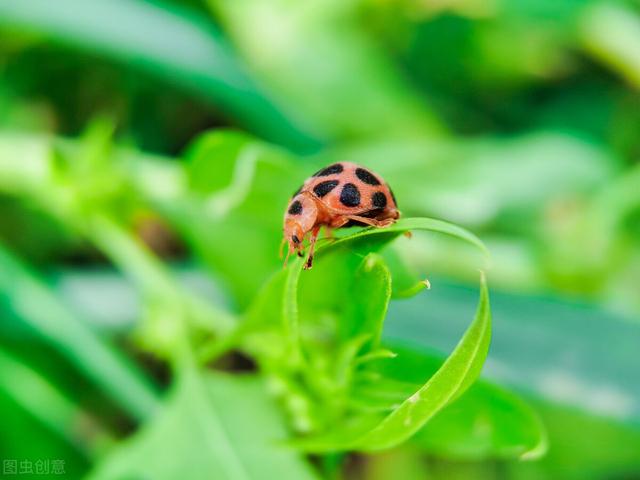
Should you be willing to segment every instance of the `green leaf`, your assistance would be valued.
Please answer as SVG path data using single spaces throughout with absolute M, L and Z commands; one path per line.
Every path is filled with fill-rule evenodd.
M 640 429 L 637 424 L 624 424 L 601 417 L 589 415 L 574 408 L 545 402 L 536 404 L 536 408 L 539 412 L 548 430 L 550 450 L 545 457 L 535 462 L 513 463 L 509 469 L 509 475 L 517 469 L 521 471 L 522 478 L 547 478 L 551 479 L 566 478 L 598 478 L 605 472 L 637 472 L 640 468 L 640 459 L 637 454 L 640 449 Z
M 481 280 L 480 299 L 475 318 L 454 350 L 441 367 L 420 387 L 398 405 L 385 417 L 377 421 L 372 416 L 358 418 L 338 429 L 334 429 L 327 435 L 302 439 L 294 444 L 308 451 L 326 451 L 349 450 L 374 451 L 393 447 L 407 440 L 418 431 L 432 418 L 466 391 L 478 377 L 487 354 L 491 335 L 491 319 L 488 293 L 485 279 L 483 274 Z
M 0 432 L 0 442 L 2 446 L 2 456 L 6 459 L 65 459 L 65 473 L 68 478 L 83 478 L 90 467 L 90 459 L 73 447 L 68 442 L 46 427 L 15 401 L 15 397 L 6 395 L 4 391 L 0 389 L 0 411 L 2 415 L 3 428 Z M 67 426 L 73 428 L 78 426 L 77 420 Z M 87 444 L 87 438 L 82 438 L 82 443 Z M 46 396 L 41 399 L 46 402 Z
M 343 237 L 331 242 L 329 241 L 319 244 L 317 251 L 319 255 L 328 250 L 341 246 L 348 242 L 348 247 L 358 252 L 374 249 L 379 249 L 387 243 L 402 234 L 409 231 L 420 230 L 445 234 L 467 242 L 475 246 L 483 252 L 488 258 L 488 251 L 480 239 L 466 229 L 444 221 L 435 219 L 421 217 L 423 218 L 402 218 L 390 226 L 383 228 L 370 227 L 362 230 L 354 234 Z
M 476 459 L 501 457 L 506 458 L 520 457 L 525 458 L 537 458 L 546 451 L 546 432 L 536 412 L 517 396 L 485 381 L 478 381 L 466 392 L 429 421 L 411 440 L 416 445 L 430 453 L 445 457 L 464 459 Z M 366 411 L 391 411 L 406 397 L 420 388 L 421 376 L 436 373 L 442 364 L 442 356 L 428 353 L 411 345 L 394 344 L 392 348 L 396 355 L 392 361 L 379 361 L 369 365 L 367 370 L 369 374 L 356 385 L 353 397 L 357 407 Z
M 249 333 L 248 337 L 255 340 L 254 344 L 248 350 L 258 355 L 265 355 L 277 358 L 281 361 L 286 359 L 286 363 L 298 364 L 301 360 L 300 330 L 297 298 L 299 277 L 302 269 L 302 261 L 297 258 L 292 261 L 293 268 L 279 270 L 270 280 L 248 312 L 245 321 L 240 325 L 239 333 Z M 281 335 L 280 341 L 268 342 L 264 344 L 264 334 Z
M 503 389 L 485 382 L 477 382 L 469 390 L 430 421 L 412 439 L 415 443 L 429 452 L 438 456 L 463 459 L 508 458 L 537 459 L 547 452 L 547 442 L 546 431 L 538 414 L 525 402 L 517 396 Z
M 640 88 L 640 56 L 638 52 L 640 45 L 640 19 L 632 5 L 627 5 L 623 2 L 593 2 L 580 19 L 579 28 L 579 36 L 585 50 L 616 73 L 622 77 L 636 89 Z
M 60 302 L 53 291 L 0 245 L 0 302 L 4 302 L 11 312 L 72 362 L 78 369 L 99 386 L 130 414 L 138 419 L 147 418 L 157 406 L 156 394 L 142 373 L 130 362 L 104 341 Z
M 233 132 L 225 131 L 205 134 L 186 152 L 189 182 L 197 193 L 197 201 L 185 200 L 173 204 L 167 209 L 170 219 L 184 235 L 196 253 L 217 275 L 222 276 L 240 307 L 246 307 L 265 282 L 283 262 L 277 255 L 282 237 L 282 219 L 289 197 L 300 185 L 301 180 L 314 170 L 300 166 L 286 151 L 272 147 L 249 136 Z
M 234 331 L 221 340 L 217 340 L 203 348 L 199 353 L 200 358 L 207 361 L 220 355 L 230 349 L 241 346 L 248 352 L 263 361 L 270 364 L 274 362 L 295 364 L 301 362 L 300 337 L 298 314 L 297 294 L 298 284 L 302 262 L 297 256 L 291 262 L 296 268 L 281 269 L 271 276 L 248 309 L 243 319 Z
M 488 351 L 491 335 L 491 319 L 487 286 L 483 275 L 481 279 L 480 301 L 475 318 L 454 350 L 439 370 L 418 390 L 371 431 L 362 436 L 353 443 L 354 448 L 368 451 L 389 448 L 407 439 L 420 429 L 437 413 L 467 390 L 479 375 Z
M 309 342 L 318 337 L 313 329 L 319 318 L 333 323 L 333 331 L 340 332 L 343 339 L 356 332 L 353 325 L 362 323 L 361 314 L 365 314 L 370 320 L 369 326 L 378 325 L 370 332 L 373 345 L 377 342 L 389 297 L 387 268 L 378 257 L 369 257 L 368 263 L 363 263 L 363 256 L 382 249 L 392 240 L 411 229 L 443 233 L 470 243 L 486 253 L 486 248 L 476 236 L 466 230 L 449 223 L 429 218 L 402 219 L 387 228 L 368 228 L 335 240 L 324 239 L 318 242 L 317 257 L 314 268 L 300 275 L 301 285 L 299 289 L 298 308 L 301 322 L 311 328 L 306 336 Z M 292 302 L 283 298 L 286 272 L 274 275 L 253 305 L 247 318 L 239 328 L 245 332 L 258 325 L 280 325 L 283 311 L 279 306 Z M 220 229 L 207 228 L 211 232 L 216 232 L 218 239 L 202 245 L 205 233 L 194 235 L 193 240 L 207 249 L 202 254 L 212 255 L 224 262 L 225 250 L 219 245 Z M 368 268 L 378 278 L 375 297 L 369 294 L 363 286 L 362 279 L 354 279 L 354 271 Z M 234 258 L 229 266 L 229 275 L 242 275 L 244 270 L 238 268 L 237 264 L 240 260 Z M 272 350 L 276 348 L 270 341 L 263 346 L 258 340 L 251 349 L 255 352 L 264 349 Z M 297 261 L 286 270 L 301 269 L 301 264 Z M 192 227 L 201 228 L 203 222 L 193 222 Z M 370 306 L 360 301 L 370 302 L 370 297 L 374 299 Z M 242 206 L 240 212 L 254 207 Z M 403 276 L 401 286 L 405 286 L 407 282 Z M 211 262 L 219 268 L 221 263 Z M 293 288 L 289 288 L 289 292 L 298 292 Z M 326 333 L 326 326 L 319 326 Z M 360 293 L 353 295 L 354 288 Z M 250 237 L 255 240 L 256 232 Z M 250 282 L 257 280 L 251 277 Z M 360 334 L 364 331 L 360 326 Z
M 392 299 L 408 298 L 417 294 L 426 288 L 431 288 L 428 279 L 419 279 L 417 274 L 402 258 L 398 251 L 401 248 L 397 245 L 401 240 L 400 238 L 392 247 L 385 249 L 382 253 L 385 262 L 391 273 L 393 280 Z
M 314 394 L 324 398 L 319 416 L 340 417 L 351 381 L 358 365 L 379 358 L 389 358 L 390 352 L 377 348 L 391 292 L 390 273 L 381 256 L 375 253 L 410 228 L 446 233 L 471 243 L 484 250 L 482 243 L 474 236 L 465 230 L 447 223 L 431 219 L 404 219 L 385 229 L 365 229 L 343 238 L 323 241 L 318 247 L 318 257 L 313 270 L 300 273 L 302 264 L 298 259 L 288 268 L 274 276 L 256 302 L 242 328 L 246 333 L 242 345 L 257 357 L 259 363 L 271 370 L 274 361 L 289 370 L 296 363 L 275 348 L 280 343 L 299 343 L 299 348 L 310 360 L 301 373 Z M 488 307 L 484 284 L 481 308 L 470 332 L 445 368 L 432 378 L 444 377 L 428 389 L 443 390 L 440 384 L 460 380 L 455 389 L 462 393 L 475 378 L 484 360 L 490 332 L 481 331 L 477 339 L 475 330 L 488 325 Z M 361 417 L 348 420 L 360 429 L 358 436 L 345 444 L 344 437 L 352 434 L 346 431 L 337 430 L 338 443 L 332 443 L 330 449 L 379 448 L 375 437 L 379 429 L 388 441 L 400 443 L 422 426 L 422 418 L 429 419 L 425 413 L 405 430 L 395 428 L 394 435 L 388 435 L 386 423 L 393 424 L 393 416 L 381 421 L 366 435 L 366 427 L 373 425 L 370 418 Z M 477 355 L 464 356 L 464 349 L 469 349 L 477 341 Z M 454 396 L 432 407 L 432 416 Z M 276 337 L 266 342 L 265 331 Z M 469 363 L 469 371 L 463 371 L 464 361 Z M 292 337 L 292 332 L 300 332 L 299 340 Z M 299 323 L 295 328 L 291 328 L 291 321 Z M 323 424 L 321 417 L 316 423 Z
M 89 458 L 95 454 L 94 450 L 98 442 L 102 443 L 111 441 L 109 434 L 80 407 L 71 400 L 47 378 L 7 352 L 0 349 L 0 389 L 44 426 L 74 446 L 80 452 Z M 85 432 L 83 436 L 74 426 L 81 418 L 91 429 L 91 439 Z
M 345 249 L 326 257 L 322 264 L 310 271 L 302 271 L 302 260 L 296 257 L 288 268 L 276 272 L 267 283 L 249 309 L 244 320 L 233 334 L 200 353 L 200 357 L 206 360 L 236 346 L 256 358 L 264 372 L 284 383 L 289 394 L 306 403 L 306 396 L 330 397 L 340 404 L 338 391 L 347 387 L 355 366 L 355 359 L 361 353 L 384 354 L 377 349 L 391 289 L 389 273 L 380 256 L 371 254 L 363 259 Z M 309 419 L 308 411 L 291 408 L 294 423 L 306 431 L 310 422 L 315 424 L 318 419 Z M 306 377 L 306 386 L 296 385 L 301 377 Z M 323 412 L 318 411 L 318 416 L 324 416 Z M 305 389 L 311 389 L 313 393 L 309 394 Z
M 366 229 L 334 241 L 324 240 L 318 247 L 318 259 L 312 270 L 301 272 L 302 264 L 298 258 L 289 267 L 274 274 L 250 309 L 246 318 L 235 333 L 202 355 L 206 359 L 207 353 L 215 355 L 236 345 L 254 356 L 265 370 L 273 373 L 274 368 L 290 372 L 304 365 L 301 372 L 314 395 L 325 398 L 324 411 L 317 412 L 320 417 L 338 415 L 342 408 L 348 388 L 357 366 L 380 357 L 388 358 L 392 353 L 378 348 L 381 331 L 392 289 L 392 279 L 382 257 L 374 252 L 383 248 L 392 240 L 410 228 L 441 232 L 463 239 L 482 248 L 482 243 L 470 233 L 448 223 L 430 219 L 405 219 L 386 229 Z M 317 423 L 324 422 L 316 418 Z
M 356 271 L 352 287 L 349 291 L 351 299 L 347 301 L 348 308 L 345 317 L 350 322 L 341 322 L 342 334 L 348 338 L 366 335 L 371 338 L 369 347 L 362 349 L 366 352 L 379 344 L 390 298 L 392 281 L 390 272 L 381 256 L 372 252 L 364 258 Z
M 257 155 L 251 153 L 250 147 L 252 143 L 257 148 L 260 144 L 253 138 L 241 132 L 218 130 L 203 133 L 190 144 L 183 156 L 186 163 L 190 190 L 197 194 L 213 194 L 224 189 L 233 190 L 240 201 L 248 195 Z
M 279 412 L 265 391 L 263 382 L 252 376 L 229 375 L 209 372 L 200 373 L 190 367 L 182 367 L 177 382 L 164 407 L 153 420 L 103 462 L 90 478 L 96 480 L 131 478 L 147 478 L 172 480 L 176 478 L 200 479 L 241 480 L 273 478 L 282 479 L 303 480 L 316 478 L 311 468 L 297 453 L 279 444 L 286 434 Z
M 561 404 L 596 417 L 606 418 L 611 422 L 636 428 L 640 423 L 640 384 L 634 380 L 640 368 L 640 360 L 635 352 L 640 341 L 640 326 L 633 317 L 609 310 L 595 304 L 565 300 L 553 295 L 535 296 L 509 293 L 495 290 L 491 294 L 492 316 L 496 334 L 492 340 L 491 355 L 485 370 L 488 379 L 519 392 L 531 399 L 540 399 L 552 404 Z M 438 277 L 433 280 L 434 288 L 427 293 L 402 302 L 393 302 L 390 306 L 383 339 L 386 344 L 410 344 L 416 350 L 446 352 L 455 344 L 466 324 L 464 319 L 473 314 L 476 301 L 474 288 Z M 602 392 L 617 401 L 601 401 Z M 430 312 L 430 322 L 424 322 L 424 311 Z
M 207 0 L 212 8 L 252 67 L 278 96 L 281 102 L 296 112 L 325 137 L 337 138 L 352 137 L 407 136 L 429 137 L 442 135 L 445 128 L 410 82 L 406 80 L 384 50 L 360 22 L 356 2 L 314 1 L 310 4 L 264 0 L 248 2 L 235 2 L 223 0 Z
M 299 296 L 296 300 L 299 304 L 300 320 L 306 331 L 304 342 L 306 346 L 316 343 L 328 343 L 331 338 L 334 345 L 352 338 L 365 335 L 370 338 L 361 346 L 365 351 L 378 345 L 391 293 L 391 279 L 389 271 L 380 255 L 371 252 L 364 257 L 349 248 L 344 243 L 343 248 L 333 250 L 331 255 L 322 255 L 312 270 L 303 272 L 300 278 Z
M 112 58 L 131 68 L 141 69 L 193 92 L 201 98 L 220 107 L 242 121 L 247 126 L 275 141 L 304 150 L 317 148 L 318 142 L 287 116 L 256 84 L 212 23 L 205 17 L 171 3 L 116 0 L 93 0 L 89 3 L 82 0 L 58 0 L 54 10 L 46 0 L 22 0 L 18 2 L 0 2 L 0 27 L 39 33 L 71 47 Z

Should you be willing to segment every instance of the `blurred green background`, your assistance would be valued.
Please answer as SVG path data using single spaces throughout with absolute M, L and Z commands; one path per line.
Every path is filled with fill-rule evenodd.
M 255 478 L 452 479 L 640 479 L 640 3 L 635 0 L 183 0 L 1 0 L 0 7 L 0 458 L 4 474 L 14 461 L 23 478 L 42 478 L 35 461 L 62 460 L 68 478 Z M 486 413 L 492 434 L 483 434 L 482 416 L 466 419 L 464 403 L 451 412 L 461 425 L 479 421 L 474 437 L 443 422 L 415 441 L 375 455 L 354 454 L 293 456 L 278 448 L 252 453 L 253 471 L 215 470 L 237 452 L 230 446 L 206 463 L 216 416 L 228 420 L 233 444 L 242 445 L 270 431 L 281 438 L 288 425 L 252 380 L 236 383 L 210 372 L 214 393 L 204 400 L 193 392 L 168 401 L 166 393 L 175 383 L 178 318 L 188 311 L 197 341 L 225 331 L 252 303 L 265 280 L 280 267 L 277 250 L 286 198 L 319 166 L 337 161 L 361 162 L 382 175 L 394 189 L 403 215 L 441 218 L 473 230 L 489 248 L 494 335 L 483 378 L 527 400 L 546 429 L 547 453 L 523 459 L 505 447 L 523 429 L 491 389 Z M 459 242 L 432 235 L 397 240 L 395 255 L 432 284 L 432 290 L 390 304 L 383 336 L 387 343 L 436 354 L 450 352 L 474 313 L 479 255 Z M 215 370 L 237 372 L 254 368 L 249 358 L 231 355 L 218 360 Z M 172 417 L 153 423 L 154 412 L 169 401 L 178 403 Z M 116 463 L 138 463 L 138 475 L 120 476 Z

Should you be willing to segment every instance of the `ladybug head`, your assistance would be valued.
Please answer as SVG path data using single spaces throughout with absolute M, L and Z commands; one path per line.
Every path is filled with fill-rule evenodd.
M 289 256 L 294 252 L 302 257 L 304 254 L 304 240 L 306 233 L 301 224 L 294 219 L 287 219 L 285 222 L 283 244 L 288 244 L 288 251 L 285 260 L 285 267 Z
M 292 200 L 285 215 L 283 244 L 288 243 L 288 252 L 285 261 L 285 265 L 290 254 L 296 252 L 301 258 L 304 254 L 304 240 L 306 235 L 315 225 L 317 217 L 317 208 L 314 201 L 301 193 Z

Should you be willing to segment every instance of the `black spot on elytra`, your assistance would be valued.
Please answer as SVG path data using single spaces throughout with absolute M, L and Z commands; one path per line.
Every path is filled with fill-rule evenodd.
M 300 239 L 294 234 L 292 237 L 292 239 L 295 244 L 299 244 L 300 243 Z
M 340 182 L 336 180 L 328 180 L 330 181 L 325 181 L 318 184 L 313 188 L 314 193 L 319 197 L 323 197 L 333 190 Z
M 325 176 L 342 173 L 344 169 L 342 165 L 338 163 L 329 166 L 317 172 L 313 175 L 314 177 Z
M 356 176 L 363 182 L 369 185 L 380 185 L 380 181 L 369 171 L 362 168 L 357 168 L 355 171 Z
M 290 206 L 288 210 L 288 213 L 292 215 L 298 215 L 302 212 L 303 208 L 301 202 L 297 200 L 290 205 Z
M 357 207 L 360 203 L 360 193 L 358 189 L 355 185 L 351 183 L 346 183 L 343 188 L 340 196 L 340 200 L 342 204 L 348 207 Z
M 382 192 L 378 191 L 373 194 L 371 198 L 372 198 L 372 204 L 374 207 L 382 209 L 386 207 L 387 203 L 387 199 L 386 195 Z

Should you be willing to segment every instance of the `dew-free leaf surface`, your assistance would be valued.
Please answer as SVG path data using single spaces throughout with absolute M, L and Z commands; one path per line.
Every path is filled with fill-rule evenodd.
M 154 419 L 103 462 L 89 478 L 93 480 L 118 480 L 126 478 L 147 478 L 172 480 L 177 478 L 235 480 L 259 480 L 269 478 L 300 480 L 310 480 L 316 478 L 307 462 L 297 453 L 280 445 L 286 434 L 281 417 L 271 398 L 266 394 L 264 382 L 253 376 L 242 376 L 208 372 L 200 373 L 191 367 L 186 367 L 180 373 L 176 384 L 163 408 Z

